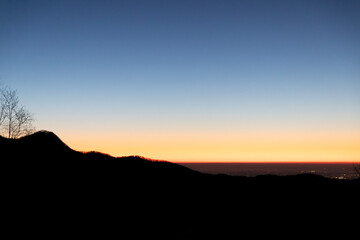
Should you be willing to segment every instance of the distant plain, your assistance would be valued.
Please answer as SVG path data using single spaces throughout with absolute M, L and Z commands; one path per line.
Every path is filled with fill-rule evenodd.
M 269 174 L 276 175 L 292 175 L 308 173 L 321 175 L 329 178 L 344 179 L 352 179 L 358 177 L 352 163 L 178 163 L 180 164 L 194 170 L 206 173 L 215 174 L 224 174 L 236 176 L 246 176 L 251 177 L 259 175 L 265 175 Z

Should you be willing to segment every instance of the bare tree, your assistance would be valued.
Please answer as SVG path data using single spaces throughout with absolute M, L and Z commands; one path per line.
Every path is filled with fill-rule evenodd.
M 0 98 L 1 102 L 0 107 L 0 128 L 2 133 L 9 138 L 18 138 L 32 133 L 35 129 L 32 124 L 33 120 L 32 116 L 24 107 L 19 105 L 19 100 L 16 91 L 12 90 L 8 88 L 2 88 L 0 91 Z
M 360 163 L 354 163 L 354 168 L 359 177 L 360 177 Z
M 0 127 L 1 127 L 5 119 L 5 99 L 2 93 L 3 93 L 2 89 L 0 87 Z

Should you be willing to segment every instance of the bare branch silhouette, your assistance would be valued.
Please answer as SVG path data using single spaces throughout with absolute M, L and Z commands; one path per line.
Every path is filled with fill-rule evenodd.
M 33 120 L 32 116 L 24 107 L 19 105 L 19 100 L 17 94 L 17 92 L 8 88 L 2 88 L 0 91 L 0 128 L 2 133 L 9 138 L 18 138 L 32 133 L 35 129 L 32 124 Z
M 360 163 L 354 163 L 354 168 L 359 177 L 360 177 Z
M 3 90 L 1 88 L 0 91 L 0 127 L 2 126 L 3 122 L 4 122 L 6 117 L 5 116 L 5 99 L 3 94 Z

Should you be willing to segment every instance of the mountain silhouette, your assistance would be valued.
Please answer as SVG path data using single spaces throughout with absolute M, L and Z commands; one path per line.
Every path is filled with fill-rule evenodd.
M 45 150 L 50 152 L 51 151 L 57 151 L 58 153 L 71 150 L 61 139 L 52 132 L 46 131 L 39 131 L 31 135 L 26 136 L 18 140 L 25 146 L 31 147 L 35 150 L 39 151 L 43 151 Z
M 68 146 L 52 132 L 41 131 L 19 139 L 9 139 L 0 137 L 1 163 L 3 181 L 2 198 L 2 206 L 6 223 L 3 228 L 9 229 L 14 237 L 35 236 L 42 238 L 56 237 L 93 237 L 100 238 L 117 237 L 131 239 L 234 239 L 250 237 L 274 237 L 286 239 L 292 236 L 303 237 L 313 236 L 318 237 L 353 236 L 356 224 L 353 219 L 358 213 L 358 196 L 360 188 L 359 179 L 349 180 L 338 180 L 310 174 L 287 176 L 268 175 L 253 177 L 237 177 L 225 175 L 204 174 L 176 164 L 164 161 L 155 161 L 138 156 L 116 157 L 97 152 L 78 152 Z
M 183 166 L 164 161 L 155 161 L 137 156 L 132 156 L 115 158 L 109 155 L 97 152 L 88 152 L 84 153 L 73 150 L 68 146 L 58 137 L 54 133 L 46 131 L 40 131 L 31 135 L 18 139 L 11 139 L 1 138 L 0 142 L 3 146 L 3 156 L 9 164 L 16 164 L 17 167 L 26 166 L 26 171 L 31 170 L 32 172 L 45 171 L 45 167 L 53 169 L 51 175 L 67 173 L 82 174 L 86 174 L 85 169 L 90 172 L 95 171 L 107 171 L 107 177 L 112 174 L 114 175 L 130 175 L 137 174 L 155 175 L 159 174 L 173 176 L 180 175 L 184 176 L 201 174 Z

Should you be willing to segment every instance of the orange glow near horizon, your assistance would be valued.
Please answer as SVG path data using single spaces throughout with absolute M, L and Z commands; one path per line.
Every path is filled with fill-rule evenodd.
M 273 135 L 271 132 L 255 133 L 250 133 L 242 132 L 237 134 L 233 133 L 200 133 L 196 134 L 190 133 L 176 133 L 171 134 L 163 132 L 151 133 L 117 133 L 88 135 L 89 133 L 78 134 L 70 133 L 58 136 L 73 149 L 81 151 L 97 151 L 109 154 L 113 156 L 120 156 L 137 155 L 152 159 L 161 160 L 165 160 L 173 162 L 277 162 L 360 162 L 360 136 L 352 132 L 294 132 L 290 133 L 286 132 L 277 132 Z

